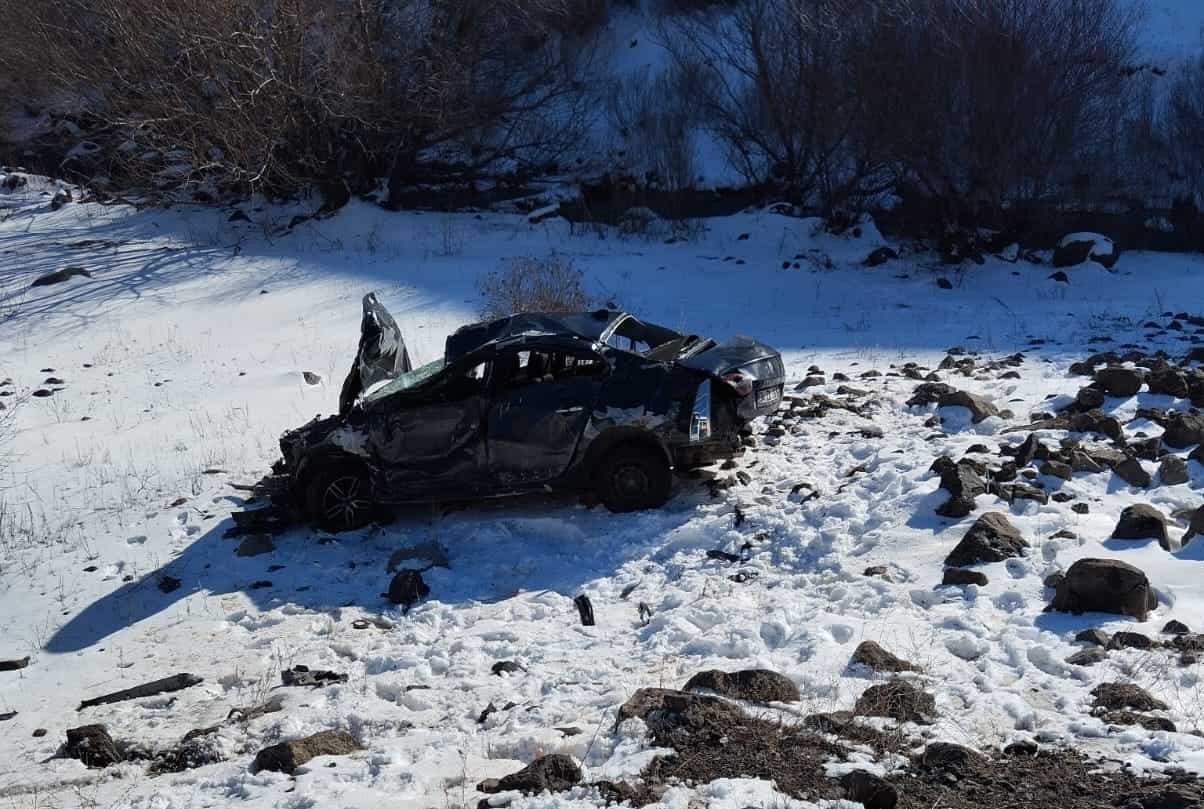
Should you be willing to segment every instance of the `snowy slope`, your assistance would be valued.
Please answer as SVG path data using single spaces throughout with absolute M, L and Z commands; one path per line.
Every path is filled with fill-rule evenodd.
M 214 210 L 145 211 L 74 204 L 52 213 L 37 184 L 0 201 L 0 378 L 13 378 L 11 460 L 0 483 L 0 659 L 32 656 L 29 668 L 0 677 L 0 759 L 0 806 L 263 807 L 475 806 L 477 781 L 510 773 L 544 752 L 570 752 L 592 780 L 634 778 L 654 754 L 637 724 L 613 728 L 615 711 L 639 686 L 679 686 L 699 669 L 769 668 L 786 674 L 805 696 L 786 716 L 848 707 L 876 677 L 846 666 L 854 646 L 868 638 L 924 667 L 917 679 L 936 695 L 940 719 L 914 733 L 986 749 L 1021 737 L 1074 746 L 1150 769 L 1173 765 L 1204 773 L 1204 738 L 1132 727 L 1116 734 L 1088 713 L 1089 691 L 1098 681 L 1133 680 L 1167 702 L 1179 731 L 1204 730 L 1200 665 L 1181 668 L 1163 651 L 1119 650 L 1091 669 L 1064 665 L 1080 628 L 1130 629 L 1152 635 L 1170 618 L 1204 629 L 1200 545 L 1178 552 L 1106 540 L 1125 505 L 1149 501 L 1167 513 L 1199 505 L 1204 469 L 1189 463 L 1190 482 L 1139 492 L 1106 475 L 1080 475 L 1061 486 L 1091 511 L 980 498 L 977 512 L 1005 511 L 1033 546 L 1027 557 L 985 567 L 987 587 L 939 587 L 944 557 L 974 520 L 941 520 L 933 458 L 1021 440 L 1001 421 L 926 427 L 933 410 L 904 406 L 916 383 L 896 376 L 858 377 L 913 361 L 935 368 L 953 345 L 981 353 L 980 362 L 1024 350 L 1019 378 L 948 379 L 1024 416 L 1080 386 L 1065 370 L 1091 351 L 1131 341 L 1181 354 L 1189 333 L 1146 339 L 1140 324 L 1166 310 L 1204 312 L 1204 257 L 1126 254 L 1116 275 L 1085 265 L 1064 285 L 1047 280 L 1048 268 L 992 260 L 939 290 L 924 256 L 908 256 L 872 271 L 853 266 L 882 241 L 871 225 L 856 239 L 813 233 L 815 223 L 761 212 L 708 221 L 699 239 L 671 244 L 576 233 L 561 219 L 534 226 L 517 216 L 392 214 L 354 203 L 336 217 L 273 235 Z M 448 331 L 475 318 L 477 279 L 505 257 L 555 251 L 574 257 L 598 298 L 697 334 L 750 333 L 782 349 L 792 384 L 812 365 L 848 375 L 877 405 L 865 418 L 837 410 L 775 438 L 758 429 L 759 446 L 739 461 L 749 480 L 713 499 L 704 485 L 684 480 L 664 511 L 617 516 L 561 499 L 536 498 L 454 511 L 406 510 L 390 525 L 332 538 L 301 528 L 277 538 L 271 553 L 242 558 L 222 535 L 242 497 L 230 484 L 255 480 L 275 458 L 279 432 L 332 409 L 356 342 L 360 295 L 375 289 L 397 317 L 418 363 L 436 356 Z M 276 693 L 284 710 L 218 731 L 222 763 L 151 779 L 134 763 L 97 771 L 54 756 L 68 727 L 101 721 L 118 737 L 159 749 Z M 1087 555 L 1123 558 L 1148 572 L 1164 602 L 1145 625 L 1109 616 L 1045 614 L 1044 575 Z M 333 727 L 352 731 L 367 751 L 311 764 L 295 777 L 248 771 L 259 748 Z M 429 566 L 434 545 L 447 559 L 424 574 L 433 595 L 405 615 L 383 599 L 393 554 L 422 546 L 402 566 Z M 670 790 L 664 805 L 789 805 L 765 783 L 739 782 Z M 193 672 L 205 682 L 176 694 L 75 711 L 78 701 L 178 672 Z M 297 664 L 349 674 L 347 684 L 277 691 L 281 671 Z M 581 788 L 565 795 L 516 801 L 513 806 L 596 806 L 598 795 Z M 94 272 L 60 286 L 30 289 L 33 278 L 74 265 Z M 571 598 L 584 592 L 594 601 L 598 626 L 580 627 Z M 1108 404 L 1119 416 L 1171 401 L 1145 395 Z M 706 558 L 707 550 L 737 551 L 749 541 L 750 561 L 735 565 Z M 519 661 L 526 672 L 492 676 L 499 660 Z M 889 565 L 892 581 L 861 575 L 872 565 Z M 806 481 L 820 494 L 807 502 L 792 489 Z M 39 387 L 62 387 L 48 399 L 26 398 Z M 321 385 L 305 385 L 302 371 L 321 374 Z

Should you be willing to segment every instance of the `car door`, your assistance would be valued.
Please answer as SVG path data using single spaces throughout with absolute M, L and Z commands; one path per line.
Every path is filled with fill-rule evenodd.
M 433 497 L 473 495 L 480 490 L 484 471 L 484 420 L 487 402 L 486 378 L 489 363 L 479 363 L 470 367 L 451 369 L 418 390 L 401 392 L 374 404 L 368 419 L 369 449 L 380 465 L 385 479 L 386 499 L 399 501 L 418 500 Z
M 587 349 L 531 346 L 502 352 L 494 363 L 491 379 L 491 394 L 486 427 L 487 465 L 493 488 L 503 491 L 527 488 L 551 481 L 561 475 L 572 461 L 609 367 L 600 356 Z

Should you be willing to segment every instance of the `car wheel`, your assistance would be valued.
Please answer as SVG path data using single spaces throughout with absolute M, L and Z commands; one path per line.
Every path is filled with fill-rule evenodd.
M 598 468 L 596 476 L 596 489 L 599 498 L 610 512 L 622 513 L 660 507 L 667 501 L 671 493 L 672 479 L 670 467 L 662 454 L 648 447 L 628 445 L 617 448 L 604 457 Z
M 313 474 L 307 488 L 307 505 L 311 519 L 322 529 L 334 532 L 347 531 L 363 528 L 372 522 L 377 512 L 377 506 L 370 477 L 365 469 L 358 465 L 347 461 L 335 461 L 327 463 Z

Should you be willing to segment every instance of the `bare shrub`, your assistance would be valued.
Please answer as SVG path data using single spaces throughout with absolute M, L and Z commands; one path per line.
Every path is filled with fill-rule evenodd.
M 615 81 L 607 97 L 607 111 L 611 129 L 621 137 L 627 165 L 634 171 L 642 173 L 649 186 L 658 190 L 681 191 L 694 186 L 697 172 L 692 132 L 697 123 L 696 117 L 688 102 L 689 96 L 682 88 L 683 83 L 679 70 L 651 77 L 649 70 L 642 70 Z
M 48 91 L 74 94 L 80 111 L 94 116 L 134 145 L 129 155 L 158 154 L 159 162 L 133 158 L 124 170 L 170 181 L 182 173 L 270 193 L 289 193 L 307 182 L 364 189 L 380 176 L 389 176 L 391 190 L 429 177 L 472 173 L 505 160 L 511 167 L 529 160 L 545 160 L 576 139 L 573 100 L 581 49 L 562 48 L 559 31 L 568 12 L 564 0 L 282 0 L 272 3 L 243 0 L 0 0 L 0 15 L 10 27 L 0 57 L 0 73 L 41 76 Z M 184 165 L 165 178 L 163 162 Z
M 1182 65 L 1175 76 L 1169 92 L 1165 123 L 1165 137 L 1170 160 L 1177 176 L 1186 186 L 1192 196 L 1204 196 L 1204 52 Z
M 590 308 L 590 300 L 583 287 L 583 275 L 570 258 L 554 252 L 545 257 L 525 256 L 506 259 L 501 269 L 486 276 L 478 286 L 482 301 L 481 316 L 487 320 L 524 312 L 580 312 Z

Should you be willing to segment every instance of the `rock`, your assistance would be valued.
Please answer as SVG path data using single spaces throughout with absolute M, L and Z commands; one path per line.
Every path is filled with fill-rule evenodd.
M 898 792 L 891 783 L 880 777 L 863 770 L 855 770 L 842 775 L 840 782 L 845 798 L 849 801 L 860 804 L 867 809 L 895 809 L 898 802 Z
M 989 417 L 999 416 L 1001 411 L 982 397 L 963 391 L 956 391 L 943 397 L 938 404 L 939 407 L 961 406 L 971 411 L 973 423 L 978 423 Z
M 1137 725 L 1154 732 L 1176 732 L 1176 726 L 1168 719 L 1143 715 L 1129 711 L 1108 711 L 1101 714 L 1100 719 L 1109 724 L 1127 726 Z
M 872 686 L 866 689 L 856 702 L 854 711 L 856 715 L 887 717 L 902 721 L 922 722 L 935 714 L 935 700 L 933 696 L 921 690 L 905 680 L 893 680 L 887 683 Z
M 863 265 L 871 268 L 880 266 L 890 261 L 898 258 L 898 252 L 888 246 L 884 246 L 876 249 L 869 254 L 863 261 Z
M 409 570 L 402 570 L 395 575 L 390 583 L 387 595 L 388 599 L 391 603 L 401 605 L 408 610 L 411 606 L 429 595 L 430 590 L 419 571 Z
M 982 755 L 971 749 L 955 744 L 944 742 L 932 742 L 927 745 L 920 755 L 916 757 L 916 763 L 926 769 L 961 771 L 971 767 L 985 763 L 986 759 Z
M 1043 475 L 1055 477 L 1065 480 L 1071 480 L 1073 477 L 1073 469 L 1067 464 L 1054 460 L 1050 460 L 1041 464 L 1038 471 Z
M 67 189 L 60 189 L 55 192 L 50 203 L 50 207 L 52 211 L 57 211 L 72 201 L 72 195 Z
M 990 512 L 981 516 L 946 559 L 945 564 L 950 567 L 963 567 L 986 562 L 998 562 L 1021 555 L 1028 544 L 1002 513 Z
M 1126 459 L 1112 467 L 1114 473 L 1131 486 L 1138 488 L 1149 488 L 1152 483 L 1152 478 L 1137 459 L 1132 457 L 1126 457 Z
M 1065 268 L 1074 267 L 1085 263 L 1089 260 L 1095 261 L 1108 269 L 1112 269 L 1119 259 L 1120 251 L 1112 240 L 1100 234 L 1084 232 L 1069 234 L 1061 240 L 1054 252 L 1051 264 L 1056 268 Z
M 336 684 L 346 683 L 349 679 L 347 674 L 326 670 L 311 670 L 307 665 L 296 665 L 289 669 L 281 670 L 281 679 L 283 687 L 305 687 L 316 688 Z
M 1190 390 L 1187 378 L 1183 373 L 1172 367 L 1166 367 L 1151 372 L 1147 377 L 1148 389 L 1151 394 L 1171 396 L 1175 398 L 1185 398 L 1189 396 Z
M 943 456 L 933 463 L 932 469 L 941 475 L 941 488 L 950 493 L 950 499 L 936 509 L 936 513 L 942 516 L 958 519 L 969 515 L 974 510 L 974 498 L 987 492 L 987 486 L 976 470 L 973 462 L 964 460 L 954 463 L 947 456 Z
M 982 587 L 986 586 L 989 582 L 988 577 L 981 572 L 962 568 L 950 567 L 945 569 L 942 581 L 942 586 L 959 586 L 976 585 Z
M 1107 649 L 1117 649 L 1132 648 L 1146 650 L 1153 648 L 1156 644 L 1148 637 L 1139 633 L 1122 631 L 1114 634 L 1107 645 Z
M 854 651 L 850 663 L 864 666 L 876 672 L 890 672 L 895 673 L 909 671 L 920 671 L 919 667 L 892 654 L 873 641 L 863 641 Z
M 1157 539 L 1162 547 L 1169 550 L 1169 540 L 1166 517 L 1158 510 L 1150 505 L 1140 504 L 1124 508 L 1117 525 L 1112 534 L 1112 539 L 1127 540 Z
M 516 662 L 512 661 L 498 661 L 491 667 L 491 673 L 497 677 L 504 673 L 509 674 L 525 672 L 525 668 Z
M 553 754 L 540 757 L 521 770 L 501 779 L 490 779 L 478 785 L 478 791 L 488 794 L 506 791 L 519 791 L 529 794 L 540 794 L 544 792 L 561 792 L 570 789 L 581 781 L 582 775 L 580 768 L 572 758 L 563 754 Z
M 1099 629 L 1087 629 L 1079 632 L 1075 637 L 1075 641 L 1103 647 L 1108 645 L 1110 637 L 1107 633 Z
M 1050 589 L 1056 589 L 1065 579 L 1065 572 L 1060 570 L 1049 574 L 1043 580 L 1043 587 Z
M 1084 413 L 1075 414 L 1070 420 L 1068 426 L 1071 431 L 1083 433 L 1097 433 L 1108 437 L 1114 440 L 1119 440 L 1123 435 L 1123 429 L 1118 419 L 1095 409 Z
M 642 719 L 654 733 L 666 734 L 679 730 L 689 733 L 694 731 L 716 726 L 729 727 L 745 720 L 745 716 L 738 706 L 718 697 L 660 688 L 641 688 L 617 710 L 616 726 L 628 719 L 635 717 Z
M 1131 616 L 1143 621 L 1157 605 L 1157 599 L 1145 574 L 1137 568 L 1118 560 L 1086 558 L 1075 562 L 1067 572 L 1066 579 L 1058 589 L 1048 609 L 1070 613 L 1101 612 Z
M 1161 461 L 1159 468 L 1159 480 L 1162 485 L 1179 485 L 1190 481 L 1186 463 L 1183 459 L 1175 455 L 1166 455 Z
M 945 290 L 952 290 L 954 287 L 953 283 L 948 279 L 944 277 L 937 278 L 936 284 L 940 289 Z
M 1071 510 L 1076 514 L 1083 515 L 1090 513 L 1090 506 L 1086 503 L 1080 503 L 1076 503 L 1071 506 Z
M 819 713 L 807 715 L 803 721 L 805 727 L 819 732 L 833 735 L 860 744 L 871 744 L 880 743 L 885 740 L 885 734 L 878 730 L 866 724 L 862 724 L 856 721 L 852 711 L 837 711 L 830 713 Z
M 823 386 L 827 383 L 825 377 L 817 375 L 813 375 L 807 377 L 795 387 L 795 391 L 801 391 L 811 387 Z
M 1088 411 L 1102 407 L 1106 400 L 1106 396 L 1103 390 L 1094 386 L 1088 386 L 1079 390 L 1075 398 L 1075 402 L 1078 407 L 1084 411 Z
M 310 371 L 303 371 L 302 373 L 303 379 L 307 385 L 314 386 L 321 384 L 322 380 L 321 375 Z
M 885 565 L 875 565 L 866 568 L 863 572 L 863 576 L 868 577 L 880 577 L 886 580 L 891 580 L 889 573 L 889 568 Z
M 689 692 L 700 690 L 708 690 L 727 697 L 755 702 L 798 702 L 801 698 L 797 686 L 785 676 L 769 670 L 754 669 L 728 673 L 717 670 L 707 670 L 694 675 L 685 685 L 683 690 Z
M 1069 665 L 1083 666 L 1089 666 L 1107 659 L 1107 650 L 1098 647 L 1078 651 L 1065 660 Z
M 319 756 L 341 756 L 348 755 L 363 749 L 356 739 L 346 732 L 339 730 L 326 730 L 303 739 L 280 743 L 261 750 L 256 756 L 253 767 L 254 771 L 266 770 L 291 774 L 298 768 Z
M 1166 623 L 1161 630 L 1162 634 L 1179 635 L 1184 635 L 1189 634 L 1190 630 L 1185 624 L 1177 620 L 1171 620 Z
M 1145 381 L 1141 371 L 1117 366 L 1110 366 L 1095 372 L 1095 382 L 1109 395 L 1125 398 L 1135 396 L 1140 390 Z
M 1185 548 L 1193 538 L 1198 535 L 1204 535 L 1204 505 L 1195 511 L 1192 515 L 1189 522 L 1189 526 L 1182 540 L 1182 544 Z
M 67 741 L 63 749 L 63 755 L 80 761 L 90 768 L 103 768 L 120 762 L 125 759 L 104 725 L 94 724 L 66 730 Z
M 92 278 L 92 272 L 80 267 L 68 267 L 63 269 L 41 276 L 32 282 L 31 287 L 40 287 L 54 285 L 63 283 L 75 277 L 81 277 Z
M 162 593 L 169 594 L 177 590 L 183 585 L 179 578 L 164 574 L 158 579 L 157 587 Z
M 1144 712 L 1154 710 L 1166 710 L 1168 706 L 1163 702 L 1153 697 L 1147 691 L 1132 683 L 1111 682 L 1098 685 L 1090 692 L 1095 698 L 1092 706 L 1109 710 L 1130 709 Z
M 244 538 L 237 547 L 235 552 L 237 557 L 254 557 L 275 551 L 275 547 L 270 536 L 263 534 L 253 534 Z
M 1058 270 L 1048 276 L 1049 280 L 1066 284 L 1070 283 L 1069 276 L 1064 271 Z
M 1196 412 L 1191 413 L 1176 411 L 1167 418 L 1162 439 L 1165 444 L 1176 449 L 1180 449 L 1204 443 L 1204 413 Z
M 0 660 L 0 672 L 16 671 L 27 668 L 31 658 L 27 656 L 21 659 L 5 660 Z

